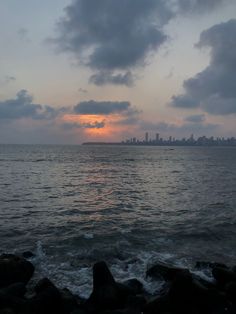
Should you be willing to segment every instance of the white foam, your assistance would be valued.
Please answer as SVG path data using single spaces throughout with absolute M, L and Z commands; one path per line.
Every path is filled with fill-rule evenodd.
M 88 298 L 92 290 L 92 266 L 96 259 L 97 255 L 92 259 L 83 254 L 78 251 L 76 256 L 68 253 L 63 260 L 58 261 L 54 256 L 47 256 L 40 241 L 37 243 L 36 256 L 33 262 L 36 267 L 36 279 L 38 279 L 46 276 L 56 284 L 59 288 L 68 288 L 74 293 L 80 295 L 81 297 Z M 132 254 L 125 259 L 120 259 L 116 257 L 111 258 L 108 262 L 108 265 L 116 281 L 121 282 L 133 278 L 138 279 L 143 285 L 146 291 L 151 294 L 157 294 L 161 289 L 163 287 L 164 281 L 153 280 L 146 277 L 146 271 L 149 266 L 158 261 L 167 261 L 174 258 L 172 254 L 166 253 L 147 252 L 143 251 L 136 255 Z M 91 234 L 84 234 L 90 238 Z M 122 256 L 126 256 L 125 252 Z

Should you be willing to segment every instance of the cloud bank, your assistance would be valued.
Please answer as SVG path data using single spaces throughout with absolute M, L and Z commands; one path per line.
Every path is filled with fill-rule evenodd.
M 14 120 L 24 118 L 30 118 L 36 120 L 48 120 L 56 118 L 60 114 L 62 113 L 67 109 L 63 108 L 56 109 L 48 105 L 34 104 L 32 96 L 28 94 L 27 90 L 21 90 L 16 94 L 16 98 L 3 101 L 0 101 L 0 120 Z
M 126 101 L 119 102 L 113 101 L 115 102 L 109 101 L 102 101 L 98 102 L 98 101 L 91 100 L 89 101 L 85 101 L 81 102 L 74 107 L 74 111 L 76 114 L 89 115 L 107 115 L 119 113 L 127 112 L 130 107 L 131 109 L 131 105 L 130 103 Z
M 224 2 L 224 0 L 136 0 L 73 0 L 64 10 L 64 14 L 57 24 L 57 36 L 52 41 L 60 51 L 69 52 L 81 63 L 90 68 L 94 73 L 90 78 L 90 82 L 99 86 L 109 84 L 132 86 L 135 78 L 133 71 L 146 64 L 147 60 L 151 53 L 156 53 L 160 47 L 167 39 L 164 29 L 165 25 L 178 14 L 202 12 L 211 10 L 215 7 Z
M 182 95 L 173 96 L 171 104 L 176 107 L 181 108 L 200 108 L 204 111 L 216 115 L 221 115 L 236 114 L 236 42 L 235 38 L 236 30 L 236 19 L 232 19 L 227 22 L 215 25 L 201 33 L 199 42 L 196 46 L 199 48 L 206 47 L 210 47 L 211 51 L 210 56 L 211 57 L 209 66 L 192 78 L 185 80 L 183 86 L 185 91 Z

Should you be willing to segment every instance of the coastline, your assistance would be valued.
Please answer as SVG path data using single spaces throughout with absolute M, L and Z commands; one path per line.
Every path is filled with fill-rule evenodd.
M 166 264 L 162 262 L 156 263 L 147 269 L 145 275 L 155 281 L 161 279 L 165 281 L 161 291 L 157 294 L 153 295 L 149 294 L 144 288 L 141 282 L 135 278 L 127 280 L 121 283 L 116 281 L 108 267 L 105 261 L 96 262 L 93 266 L 93 287 L 90 296 L 86 299 L 74 294 L 68 288 L 61 289 L 57 288 L 55 284 L 47 278 L 42 278 L 33 286 L 31 284 L 35 269 L 35 267 L 32 262 L 34 254 L 30 252 L 25 252 L 20 256 L 9 254 L 2 254 L 0 257 L 0 313 L 43 314 L 52 313 L 71 314 L 89 314 L 102 313 L 150 314 L 158 313 L 162 314 L 167 313 L 172 314 L 197 313 L 215 314 L 228 313 L 232 314 L 236 313 L 236 266 L 230 268 L 224 264 L 209 262 L 196 262 L 195 269 L 210 268 L 214 280 L 210 282 L 192 273 L 187 269 Z

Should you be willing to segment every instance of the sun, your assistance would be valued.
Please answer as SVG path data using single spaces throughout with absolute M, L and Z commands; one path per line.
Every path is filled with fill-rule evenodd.
M 74 124 L 78 124 L 78 131 L 81 132 L 81 130 L 92 140 L 101 140 L 99 141 L 107 140 L 111 141 L 119 139 L 121 133 L 129 131 L 129 127 L 121 123 L 122 119 L 122 115 L 118 114 L 103 115 L 87 114 L 79 115 L 71 114 L 67 114 L 63 116 L 63 122 Z

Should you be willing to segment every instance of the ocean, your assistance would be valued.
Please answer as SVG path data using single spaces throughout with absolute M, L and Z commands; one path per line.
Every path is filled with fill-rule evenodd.
M 145 277 L 145 270 L 158 260 L 193 269 L 196 261 L 215 261 L 232 265 L 236 264 L 236 147 L 197 147 L 97 146 L 15 145 L 0 145 L 0 252 L 12 252 L 19 253 L 29 250 L 36 255 L 31 259 L 37 268 L 36 278 L 46 276 L 53 280 L 59 287 L 66 287 L 86 298 L 90 293 L 92 281 L 92 266 L 96 261 L 105 260 L 117 280 L 122 280 L 135 277 L 142 281 L 146 289 L 153 294 L 164 284 Z M 201 275 L 211 279 L 207 270 L 201 270 Z

